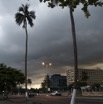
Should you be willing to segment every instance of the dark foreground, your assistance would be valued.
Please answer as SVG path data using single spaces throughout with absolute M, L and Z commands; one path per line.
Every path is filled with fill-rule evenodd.
M 0 101 L 0 104 L 70 104 L 70 97 L 56 96 L 50 96 L 38 95 L 40 96 L 36 96 L 32 98 L 28 98 L 27 103 L 26 102 L 25 98 L 22 96 L 12 96 L 8 98 L 10 99 Z M 103 104 L 103 97 L 77 97 L 76 100 L 76 104 Z

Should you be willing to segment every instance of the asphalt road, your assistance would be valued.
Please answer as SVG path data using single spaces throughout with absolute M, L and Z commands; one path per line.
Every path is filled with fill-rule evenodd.
M 47 96 L 43 95 L 43 97 L 41 94 L 40 96 L 36 96 L 32 98 L 30 98 L 28 99 L 28 103 L 27 104 L 70 104 L 70 100 L 71 98 L 70 97 L 58 96 Z M 103 104 L 103 97 L 77 97 L 76 100 L 76 104 Z M 24 97 L 22 96 L 14 96 L 10 98 L 9 99 L 4 101 L 0 101 L 0 104 L 26 104 L 26 102 Z
M 37 102 L 40 104 L 70 104 L 70 100 L 71 98 L 70 97 L 66 97 L 60 96 L 61 97 L 57 96 L 36 96 L 35 98 L 31 98 L 32 101 Z M 76 100 L 76 104 L 103 104 L 103 97 L 77 97 Z

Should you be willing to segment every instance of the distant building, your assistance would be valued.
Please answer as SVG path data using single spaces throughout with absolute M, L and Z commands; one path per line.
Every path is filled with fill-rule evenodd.
M 51 75 L 50 78 L 50 88 L 53 89 L 65 89 L 67 86 L 67 80 L 66 76 L 63 76 L 59 74 L 53 74 L 55 75 Z
M 69 69 L 68 71 L 67 69 L 67 86 L 73 83 L 74 81 L 74 70 L 73 69 Z
M 82 72 L 86 72 L 88 77 L 86 83 L 89 85 L 93 85 L 91 84 L 97 83 L 101 85 L 103 85 L 103 70 L 101 69 L 79 69 L 78 71 L 78 75 L 79 79 L 80 77 L 82 73 Z M 69 69 L 68 71 L 67 69 L 67 85 L 68 85 L 72 83 L 73 83 L 74 79 L 74 70 L 73 69 Z

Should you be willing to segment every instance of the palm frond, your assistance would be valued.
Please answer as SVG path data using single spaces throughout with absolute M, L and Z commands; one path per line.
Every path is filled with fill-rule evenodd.
M 23 23 L 24 15 L 18 12 L 15 14 L 16 23 L 19 25 L 21 25 L 22 21 Z
M 29 11 L 28 12 L 29 4 L 26 4 L 24 7 L 25 13 L 28 13 Z
M 27 21 L 28 23 L 31 27 L 35 24 L 33 24 L 33 20 L 31 20 L 36 18 L 35 13 L 34 11 L 28 11 L 29 7 L 29 4 L 24 5 L 22 4 L 19 8 L 19 13 L 18 11 L 15 15 L 16 22 L 19 26 L 20 25 L 23 23 L 23 27 L 24 29 L 27 25 Z
M 60 0 L 52 0 L 52 3 L 57 5 L 58 4 Z
M 34 19 L 36 18 L 35 13 L 35 11 L 31 11 L 28 13 L 30 14 L 28 15 Z
M 18 10 L 19 12 L 23 12 L 24 10 L 22 6 L 20 6 Z
M 33 25 L 33 22 L 32 18 L 28 16 L 27 19 L 30 26 L 33 27 L 34 23 Z

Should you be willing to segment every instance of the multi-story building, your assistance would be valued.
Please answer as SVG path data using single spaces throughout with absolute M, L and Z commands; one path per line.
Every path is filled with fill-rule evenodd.
M 67 86 L 74 82 L 74 70 L 73 69 L 69 69 L 68 71 L 67 69 Z
M 51 75 L 49 79 L 50 79 L 50 88 L 53 89 L 65 89 L 67 86 L 67 80 L 66 76 L 63 76 L 59 74 L 53 74 L 55 75 Z
M 79 79 L 82 73 L 85 72 L 86 73 L 88 77 L 86 81 L 87 84 L 90 85 L 97 83 L 101 85 L 103 85 L 103 70 L 101 69 L 79 69 L 78 72 L 78 79 Z M 68 71 L 67 69 L 67 85 L 71 84 L 72 82 L 73 84 L 74 78 L 74 70 L 73 69 L 69 69 Z

